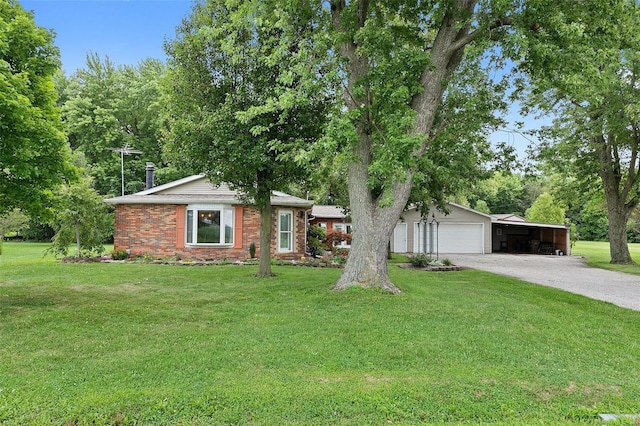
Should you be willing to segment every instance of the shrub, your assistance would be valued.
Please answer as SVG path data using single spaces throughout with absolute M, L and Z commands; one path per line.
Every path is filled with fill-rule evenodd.
M 252 242 L 249 247 L 249 252 L 251 260 L 252 259 L 254 259 L 256 254 L 256 246 L 254 242 Z
M 129 255 L 125 249 L 113 249 L 110 254 L 113 260 L 123 260 L 127 259 Z
M 307 239 L 308 251 L 311 256 L 315 257 L 321 254 L 323 250 L 326 250 L 327 248 L 323 242 L 326 238 L 326 231 L 321 227 L 317 225 L 313 225 L 308 228 L 307 235 Z
M 332 247 L 338 245 L 343 241 L 350 246 L 352 239 L 352 235 L 345 233 L 341 231 L 332 231 L 327 233 L 326 240 L 325 242 L 327 246 Z
M 433 259 L 428 255 L 424 253 L 419 253 L 411 256 L 408 256 L 407 258 L 410 264 L 415 267 L 425 267 L 432 263 L 433 263 Z
M 334 247 L 332 251 L 333 255 L 337 257 L 338 256 L 347 258 L 346 257 L 348 256 L 349 252 L 350 251 L 346 248 L 340 247 Z

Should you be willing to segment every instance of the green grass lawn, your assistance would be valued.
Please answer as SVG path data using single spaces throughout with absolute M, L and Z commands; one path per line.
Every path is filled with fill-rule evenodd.
M 640 243 L 628 244 L 631 256 L 636 263 L 635 265 L 613 265 L 609 263 L 611 259 L 608 242 L 600 242 L 578 241 L 572 251 L 573 255 L 583 256 L 587 258 L 587 262 L 590 266 L 613 270 L 628 273 L 636 274 L 640 275 Z
M 497 424 L 598 424 L 596 413 L 640 413 L 640 313 L 560 291 L 478 271 L 435 273 L 390 267 L 391 278 L 404 292 L 395 296 L 376 291 L 331 291 L 340 269 L 274 267 L 276 278 L 256 279 L 254 266 L 178 266 L 139 264 L 63 264 L 41 254 L 46 245 L 5 243 L 0 263 L 0 424 L 7 425 L 116 425 L 191 425 L 236 424 L 280 425 Z

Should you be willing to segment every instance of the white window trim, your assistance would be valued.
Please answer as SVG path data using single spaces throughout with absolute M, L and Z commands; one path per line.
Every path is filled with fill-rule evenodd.
M 196 246 L 203 247 L 207 246 L 212 247 L 229 247 L 233 246 L 236 237 L 235 232 L 235 209 L 233 205 L 213 204 L 191 204 L 186 207 L 185 216 L 185 245 L 194 247 Z M 209 211 L 214 210 L 219 210 L 221 223 L 220 230 L 221 243 L 201 243 L 197 242 L 197 231 L 198 211 L 205 210 Z M 225 233 L 224 231 L 227 224 L 225 221 L 225 212 L 231 212 L 231 221 L 230 225 L 232 230 L 230 242 L 224 242 Z M 189 226 L 188 222 L 189 218 L 188 211 L 194 210 L 192 227 L 191 229 L 195 231 L 194 240 L 196 241 L 189 243 Z
M 295 242 L 294 228 L 295 226 L 294 214 L 293 210 L 278 210 L 277 225 L 278 229 L 277 238 L 277 247 L 279 253 L 290 253 L 294 252 Z M 284 215 L 289 215 L 290 219 L 290 223 L 291 231 L 282 231 L 281 226 L 281 217 Z M 286 248 L 281 248 L 281 236 L 283 232 L 289 233 L 290 237 L 289 239 L 290 247 Z
M 346 234 L 350 234 L 347 231 L 348 227 L 352 228 L 352 224 L 347 222 L 341 222 L 339 223 L 334 223 L 332 226 L 333 230 L 342 232 Z M 336 246 L 336 247 L 345 248 L 351 248 L 350 244 L 347 244 L 345 240 L 339 242 Z

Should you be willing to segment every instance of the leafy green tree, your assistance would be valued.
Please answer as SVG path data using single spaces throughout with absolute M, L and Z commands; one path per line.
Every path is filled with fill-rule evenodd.
M 530 103 L 544 111 L 552 111 L 557 118 L 548 133 L 547 146 L 542 152 L 549 164 L 585 183 L 604 192 L 608 216 L 608 232 L 610 244 L 611 263 L 633 263 L 627 244 L 627 224 L 631 214 L 640 202 L 640 87 L 640 6 L 635 0 L 613 0 L 605 3 L 578 2 L 560 13 L 555 12 L 556 5 L 543 3 L 527 9 L 537 28 L 518 50 L 522 70 L 526 71 L 531 82 Z
M 388 241 L 401 214 L 410 199 L 441 198 L 460 186 L 460 181 L 485 155 L 488 149 L 482 134 L 492 126 L 491 110 L 502 107 L 494 95 L 502 89 L 492 83 L 483 72 L 481 56 L 504 32 L 503 28 L 517 17 L 517 1 L 383 1 L 379 2 L 332 0 L 330 4 L 334 34 L 335 52 L 339 54 L 344 84 L 342 113 L 333 115 L 338 122 L 334 137 L 342 150 L 349 153 L 348 180 L 349 202 L 355 231 L 348 261 L 335 289 L 342 289 L 354 286 L 383 288 L 395 292 L 400 291 L 389 280 L 386 261 Z
M 138 155 L 124 155 L 122 159 L 126 194 L 145 189 L 145 162 L 153 162 L 159 170 L 167 165 L 162 160 L 161 138 L 162 120 L 160 81 L 165 71 L 164 66 L 159 60 L 145 59 L 137 67 L 129 66 L 116 67 L 106 56 L 103 61 L 98 54 L 89 54 L 86 68 L 79 70 L 67 80 L 58 75 L 56 84 L 64 101 L 62 108 L 71 146 L 75 151 L 82 152 L 86 158 L 89 173 L 94 180 L 95 188 L 104 195 L 121 193 L 121 155 L 116 150 L 125 146 L 143 152 Z
M 557 203 L 549 193 L 543 193 L 538 198 L 526 212 L 525 216 L 528 221 L 533 222 L 540 223 L 561 224 L 565 224 L 565 209 Z
M 2 237 L 8 233 L 20 233 L 28 225 L 30 218 L 19 209 L 15 209 L 11 211 L 0 217 L 0 242 L 2 241 Z
M 261 220 L 258 276 L 272 276 L 270 260 L 272 210 L 270 198 L 272 190 L 282 190 L 288 185 L 307 176 L 302 160 L 308 148 L 322 133 L 327 107 L 327 91 L 322 69 L 311 59 L 315 56 L 312 36 L 322 33 L 319 18 L 324 12 L 321 5 L 305 0 L 285 2 L 273 1 L 254 2 L 211 0 L 194 4 L 192 13 L 177 30 L 176 40 L 166 44 L 168 56 L 167 101 L 169 128 L 167 150 L 175 161 L 185 161 L 187 167 L 205 173 L 213 184 L 225 182 L 242 193 L 247 202 L 254 204 L 260 210 Z
M 77 183 L 63 186 L 57 193 L 55 203 L 55 216 L 51 223 L 56 232 L 50 250 L 57 255 L 66 256 L 70 245 L 75 244 L 76 250 L 75 257 L 79 258 L 94 254 L 102 254 L 104 250 L 104 243 L 113 231 L 113 216 L 109 211 L 109 206 L 103 202 L 103 198 L 96 190 L 91 187 L 91 181 L 88 177 Z
M 640 243 L 640 209 L 636 209 L 631 215 L 630 219 L 627 225 L 627 237 L 629 242 L 634 243 Z
M 314 257 L 322 253 L 323 250 L 327 250 L 328 247 L 325 246 L 324 242 L 327 238 L 327 234 L 326 230 L 317 225 L 313 225 L 308 228 L 307 233 L 307 243 L 310 254 Z
M 598 194 L 581 206 L 579 214 L 575 223 L 579 240 L 596 241 L 608 241 L 608 224 L 606 203 L 602 194 Z
M 0 254 L 2 254 L 2 245 L 4 240 L 4 236 L 8 233 L 19 233 L 26 228 L 29 222 L 29 217 L 24 214 L 23 212 L 18 209 L 14 209 L 13 211 L 7 213 L 3 216 L 0 216 Z
M 483 213 L 487 214 L 491 214 L 491 210 L 489 208 L 487 204 L 484 200 L 479 200 L 475 203 L 474 208 L 474 209 Z
M 60 112 L 56 105 L 56 93 L 52 78 L 59 68 L 59 52 L 53 43 L 54 35 L 45 29 L 37 26 L 31 13 L 26 12 L 16 0 L 0 0 L 0 214 L 11 211 L 17 207 L 36 216 L 46 214 L 50 190 L 60 184 L 66 176 L 74 176 L 68 160 L 69 151 L 62 128 Z
M 472 204 L 476 200 L 482 200 L 486 202 L 489 209 L 495 214 L 508 213 L 522 215 L 528 206 L 524 206 L 523 200 L 524 194 L 524 180 L 521 175 L 513 173 L 494 172 L 490 178 L 477 182 L 474 186 L 467 190 L 467 197 Z

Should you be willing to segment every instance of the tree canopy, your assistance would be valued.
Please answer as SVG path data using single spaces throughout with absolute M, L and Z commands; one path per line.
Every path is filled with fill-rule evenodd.
M 347 265 L 335 288 L 342 289 L 352 286 L 377 287 L 398 291 L 388 278 L 386 259 L 388 242 L 400 215 L 410 199 L 441 199 L 455 191 L 464 180 L 477 176 L 475 170 L 482 161 L 490 158 L 488 145 L 484 136 L 496 121 L 492 116 L 493 111 L 504 106 L 499 97 L 502 87 L 491 79 L 482 66 L 482 55 L 494 40 L 504 35 L 504 29 L 519 11 L 517 1 L 382 1 L 378 2 L 334 0 L 330 2 L 333 27 L 334 52 L 338 53 L 343 85 L 343 107 L 336 113 L 333 137 L 340 151 L 349 153 L 348 182 L 349 200 L 354 226 L 353 239 Z
M 224 182 L 239 190 L 247 202 L 256 205 L 261 211 L 260 276 L 270 275 L 271 218 L 270 191 L 285 189 L 290 183 L 305 179 L 307 175 L 304 160 L 308 149 L 322 134 L 327 110 L 329 95 L 319 64 L 311 60 L 317 47 L 313 42 L 323 11 L 320 5 L 304 0 L 287 2 L 269 1 L 254 2 L 211 0 L 194 4 L 192 13 L 177 30 L 176 40 L 166 44 L 169 61 L 169 70 L 166 81 L 168 121 L 167 144 L 166 149 L 172 159 L 195 171 L 206 174 L 213 184 Z
M 70 245 L 76 244 L 75 257 L 79 258 L 85 256 L 104 253 L 104 241 L 113 234 L 113 215 L 109 214 L 110 206 L 104 203 L 103 198 L 92 186 L 91 178 L 83 178 L 78 182 L 68 185 L 61 186 L 54 197 L 54 209 L 55 213 L 51 223 L 56 233 L 52 240 L 50 251 L 57 255 L 66 256 Z
M 56 92 L 52 78 L 60 66 L 58 50 L 55 46 L 53 33 L 35 24 L 32 14 L 24 10 L 16 0 L 0 0 L 0 214 L 18 207 L 34 215 L 45 215 L 49 191 L 61 183 L 65 176 L 73 176 L 73 170 L 69 162 L 69 151 L 62 128 L 60 111 L 56 106 Z
M 565 209 L 557 203 L 553 196 L 548 193 L 542 193 L 535 201 L 527 211 L 525 216 L 528 221 L 540 223 L 561 224 L 565 224 Z
M 564 173 L 570 173 L 577 179 L 589 185 L 604 190 L 609 222 L 609 235 L 612 263 L 632 263 L 627 245 L 626 226 L 631 214 L 640 202 L 640 83 L 640 6 L 635 0 L 614 0 L 604 3 L 578 3 L 560 13 L 555 12 L 551 4 L 540 4 L 538 8 L 530 8 L 529 12 L 536 23 L 536 31 L 520 45 L 521 68 L 526 72 L 531 83 L 530 104 L 545 111 L 552 111 L 556 118 L 553 126 L 548 132 L 547 147 L 542 153 L 550 165 Z
M 145 188 L 145 162 L 153 162 L 159 170 L 168 165 L 162 160 L 161 133 L 163 122 L 160 94 L 160 82 L 165 70 L 162 62 L 152 59 L 146 59 L 136 66 L 115 66 L 108 57 L 102 58 L 96 53 L 87 54 L 87 64 L 68 79 L 59 77 L 57 82 L 63 101 L 62 108 L 66 129 L 72 149 L 83 154 L 86 160 L 89 174 L 93 179 L 96 190 L 104 195 L 121 193 L 121 159 L 124 163 L 125 193 L 141 191 Z M 124 155 L 123 160 L 117 150 L 125 146 L 143 153 L 138 155 Z

